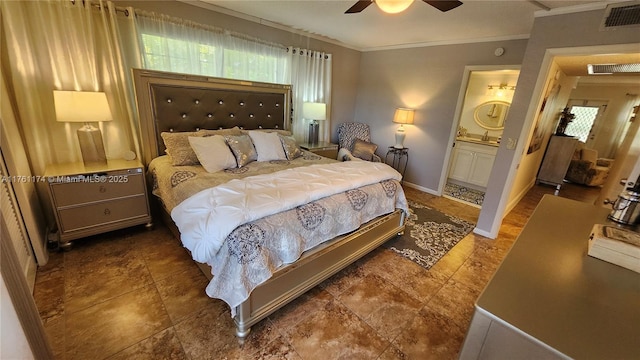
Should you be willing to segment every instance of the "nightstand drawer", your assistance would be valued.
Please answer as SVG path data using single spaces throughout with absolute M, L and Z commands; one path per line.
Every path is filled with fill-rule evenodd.
M 126 198 L 68 208 L 63 210 L 59 210 L 58 214 L 63 232 L 74 231 L 121 221 L 138 217 L 148 217 L 148 211 L 144 192 L 143 194 Z
M 141 173 L 129 173 L 125 171 L 104 175 L 101 179 L 90 177 L 91 181 L 77 181 L 79 177 L 72 177 L 69 181 L 65 181 L 51 184 L 52 194 L 58 208 L 73 205 L 89 203 L 145 193 L 144 183 L 144 179 Z

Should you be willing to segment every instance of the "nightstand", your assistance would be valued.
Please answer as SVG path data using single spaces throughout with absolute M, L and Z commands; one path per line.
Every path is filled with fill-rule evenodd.
M 306 143 L 300 144 L 300 147 L 305 150 L 312 152 L 318 155 L 334 159 L 337 159 L 338 149 L 338 144 L 327 142 L 319 142 L 315 144 Z
M 385 163 L 391 166 L 396 170 L 401 173 L 403 180 L 406 169 L 408 161 L 408 148 L 395 148 L 394 146 L 390 146 L 385 156 Z M 391 162 L 388 160 L 391 159 Z
M 148 199 L 147 188 L 145 184 L 144 167 L 139 161 L 109 160 L 106 165 L 97 165 L 85 166 L 82 162 L 76 163 L 55 164 L 47 166 L 44 177 L 48 180 L 50 198 L 59 230 L 60 247 L 64 248 L 70 246 L 68 241 L 105 232 L 141 224 L 152 226 Z

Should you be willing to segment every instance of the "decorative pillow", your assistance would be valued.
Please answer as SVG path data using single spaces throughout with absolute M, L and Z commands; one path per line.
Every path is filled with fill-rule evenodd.
M 229 148 L 223 136 L 219 135 L 212 135 L 214 136 L 198 137 L 189 137 L 188 140 L 196 155 L 200 163 L 208 173 L 212 173 L 236 167 L 236 159 Z
M 286 160 L 287 158 L 277 132 L 249 131 L 248 133 L 252 141 L 257 153 L 257 161 Z
M 199 137 L 215 135 L 241 135 L 242 133 L 238 126 L 230 129 L 210 130 L 200 130 L 196 132 L 162 132 L 161 136 L 165 145 L 166 150 L 165 150 L 171 160 L 172 165 L 176 166 L 189 165 L 198 165 L 199 163 L 198 159 L 192 148 L 188 138 L 191 137 Z
M 356 157 L 364 160 L 371 161 L 376 150 L 378 146 L 375 144 L 357 139 L 356 139 L 354 144 L 354 148 L 352 154 L 352 155 Z
M 292 160 L 302 156 L 303 154 L 301 149 L 298 145 L 295 139 L 291 136 L 285 136 L 279 135 L 287 160 Z
M 581 160 L 584 160 L 590 162 L 594 164 L 597 162 L 598 154 L 597 150 L 585 148 L 581 150 Z
M 257 129 L 253 130 L 240 130 L 244 133 L 247 134 L 252 131 L 262 132 L 269 133 L 276 133 L 285 136 L 290 136 L 292 135 L 291 131 L 287 130 L 279 129 Z
M 252 162 L 257 160 L 257 154 L 250 137 L 247 135 L 234 136 L 226 135 L 225 139 L 236 159 L 237 167 L 242 167 Z
M 223 135 L 221 136 L 229 135 L 238 136 L 243 134 L 242 130 L 238 127 L 237 126 L 232 128 L 226 129 L 219 129 L 215 130 L 203 129 L 198 131 L 198 134 L 202 134 L 199 136 L 204 136 Z
M 165 145 L 166 150 L 165 150 L 171 160 L 172 165 L 176 166 L 189 165 L 196 165 L 199 163 L 196 155 L 189 142 L 189 137 L 197 137 L 202 136 L 196 132 L 162 132 L 161 136 Z

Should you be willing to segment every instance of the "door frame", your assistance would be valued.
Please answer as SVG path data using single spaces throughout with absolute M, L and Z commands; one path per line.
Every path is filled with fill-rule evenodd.
M 474 71 L 488 71 L 511 70 L 521 70 L 521 65 L 469 65 L 464 67 L 463 77 L 461 83 L 454 115 L 454 120 L 451 129 L 448 143 L 449 145 L 445 154 L 443 170 L 441 174 L 437 191 L 437 196 L 442 196 L 451 165 L 451 158 L 462 111 L 465 100 L 468 85 L 471 73 Z

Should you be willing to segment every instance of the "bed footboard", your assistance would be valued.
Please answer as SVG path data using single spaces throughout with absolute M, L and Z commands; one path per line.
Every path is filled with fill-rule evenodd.
M 394 212 L 371 221 L 352 233 L 338 237 L 304 253 L 299 260 L 280 269 L 268 280 L 253 290 L 248 299 L 236 308 L 236 334 L 242 341 L 249 333 L 252 325 L 258 322 L 315 286 L 365 255 L 380 245 L 404 231 L 404 214 L 400 209 Z

